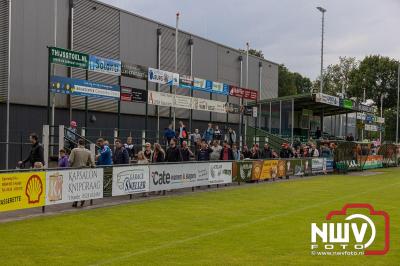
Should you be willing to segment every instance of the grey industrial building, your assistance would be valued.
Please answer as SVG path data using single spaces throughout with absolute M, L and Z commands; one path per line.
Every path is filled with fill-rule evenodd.
M 4 144 L 6 132 L 6 109 L 8 78 L 10 82 L 10 123 L 11 141 L 16 143 L 33 131 L 41 133 L 42 125 L 47 123 L 48 53 L 47 46 L 56 46 L 96 55 L 174 72 L 175 68 L 175 28 L 96 1 L 86 0 L 11 0 L 11 32 L 10 77 L 8 73 L 9 0 L 0 0 L 0 144 L 0 169 L 4 162 Z M 258 90 L 260 100 L 278 97 L 278 64 L 249 55 L 248 78 L 246 74 L 246 55 L 235 49 L 187 32 L 179 31 L 178 38 L 178 73 L 231 84 Z M 56 95 L 54 125 L 67 125 L 71 119 L 76 120 L 81 127 L 85 122 L 85 97 Z M 91 128 L 117 128 L 117 119 L 118 101 L 90 98 L 88 102 L 89 117 L 95 115 L 96 121 L 90 121 L 87 126 Z M 176 113 L 177 119 L 183 120 L 188 124 L 189 118 L 192 114 L 192 127 L 205 128 L 208 121 L 236 126 L 239 122 L 239 115 L 235 114 L 226 115 L 201 111 L 191 111 L 177 108 Z M 138 103 L 120 102 L 120 128 L 142 130 L 145 124 L 145 104 Z M 69 73 L 66 67 L 56 66 L 52 74 L 84 79 L 86 74 L 84 70 L 74 69 Z M 239 98 L 194 91 L 193 95 L 197 97 L 239 103 Z M 97 73 L 89 72 L 89 80 L 112 84 L 118 84 L 118 77 Z M 157 130 L 156 107 L 148 105 L 148 130 Z M 10 163 L 24 155 L 26 148 L 12 143 Z M 145 88 L 145 81 L 122 77 L 121 84 L 138 88 Z M 169 122 L 170 109 L 160 107 L 160 129 L 164 128 Z M 178 90 L 178 93 L 189 95 L 190 90 Z M 148 89 L 155 90 L 157 85 L 150 83 Z M 169 87 L 160 86 L 160 91 L 169 91 Z

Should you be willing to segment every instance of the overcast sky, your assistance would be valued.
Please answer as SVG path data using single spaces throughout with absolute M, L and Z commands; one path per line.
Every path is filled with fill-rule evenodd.
M 181 14 L 180 28 L 192 33 L 235 48 L 244 48 L 247 40 L 252 48 L 260 49 L 264 52 L 265 58 L 275 62 L 285 64 L 291 71 L 295 71 L 314 79 L 318 77 L 320 68 L 321 22 L 321 13 L 314 7 L 322 6 L 328 10 L 325 16 L 325 46 L 324 66 L 337 62 L 339 56 L 351 56 L 361 59 L 366 55 L 373 54 L 379 54 L 400 59 L 400 0 L 333 0 L 329 1 L 301 0 L 200 0 L 101 0 L 101 1 L 175 27 L 175 15 L 178 10 Z

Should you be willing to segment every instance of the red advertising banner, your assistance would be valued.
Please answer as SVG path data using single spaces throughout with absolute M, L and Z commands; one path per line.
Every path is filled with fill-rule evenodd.
M 252 100 L 257 100 L 258 98 L 258 91 L 253 90 L 245 88 L 241 88 L 236 86 L 231 86 L 233 85 L 229 86 L 229 92 L 231 96 Z

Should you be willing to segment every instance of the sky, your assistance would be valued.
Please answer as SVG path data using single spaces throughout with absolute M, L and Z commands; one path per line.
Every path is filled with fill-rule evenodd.
M 325 15 L 324 56 L 324 67 L 338 62 L 339 56 L 350 56 L 362 60 L 366 55 L 377 54 L 392 57 L 400 61 L 400 0 L 329 0 L 322 1 L 306 0 L 174 0 L 99 0 L 106 3 L 171 26 L 175 26 L 175 12 L 180 11 L 180 19 L 179 28 L 196 35 L 201 36 L 234 48 L 245 48 L 245 43 L 249 42 L 251 48 L 262 50 L 266 59 L 285 65 L 292 71 L 297 72 L 314 80 L 319 77 L 320 67 L 321 37 L 321 12 L 315 8 L 322 5 L 327 11 Z

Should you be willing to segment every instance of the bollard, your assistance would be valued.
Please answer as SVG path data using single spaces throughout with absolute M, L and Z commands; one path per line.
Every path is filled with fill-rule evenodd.
M 142 132 L 142 150 L 144 151 L 145 150 L 146 136 L 146 132 L 144 129 Z
M 57 150 L 59 150 L 63 149 L 65 145 L 64 143 L 65 139 L 64 140 L 65 135 L 64 137 L 65 131 L 65 126 L 63 125 L 59 125 L 59 137 L 58 141 L 59 145 L 59 149 Z
M 44 155 L 44 165 L 47 169 L 48 168 L 49 156 L 49 139 L 50 129 L 49 125 L 43 125 L 42 143 L 43 147 Z

